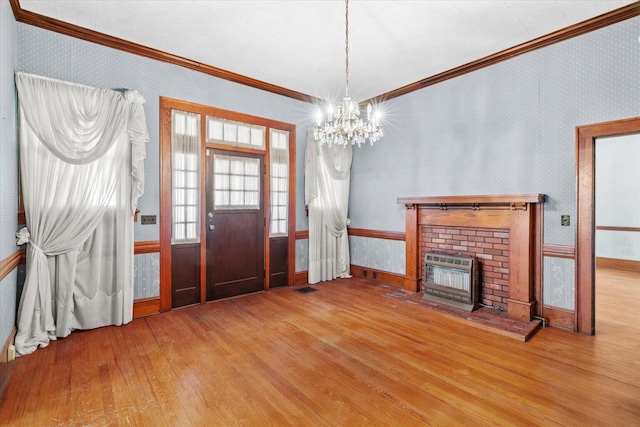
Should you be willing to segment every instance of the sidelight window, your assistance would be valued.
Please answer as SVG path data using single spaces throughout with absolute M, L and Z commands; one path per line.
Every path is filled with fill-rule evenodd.
M 270 236 L 287 236 L 288 215 L 289 177 L 289 132 L 274 129 L 270 129 L 270 174 L 271 180 L 270 184 L 271 188 L 270 195 Z
M 196 243 L 200 241 L 200 115 L 176 110 L 172 110 L 171 160 L 172 166 L 172 243 Z

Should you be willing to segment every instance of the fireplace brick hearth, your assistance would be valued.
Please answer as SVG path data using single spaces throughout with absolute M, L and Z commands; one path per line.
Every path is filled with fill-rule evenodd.
M 508 306 L 509 292 L 509 229 L 497 230 L 484 228 L 450 227 L 445 228 L 429 226 L 421 226 L 421 246 L 420 259 L 424 259 L 425 252 L 440 252 L 450 254 L 457 254 L 477 257 L 479 269 L 480 293 L 480 302 L 485 305 L 502 309 L 506 311 Z M 426 277 L 423 262 L 421 277 Z
M 544 194 L 526 194 L 522 195 L 495 195 L 412 197 L 397 198 L 406 208 L 406 273 L 404 279 L 404 289 L 414 292 L 420 292 L 424 274 L 422 260 L 426 251 L 442 251 L 450 254 L 459 252 L 465 255 L 475 255 L 479 260 L 481 275 L 482 302 L 488 305 L 505 308 L 510 318 L 528 321 L 541 314 L 542 288 L 541 284 L 543 203 L 545 198 Z

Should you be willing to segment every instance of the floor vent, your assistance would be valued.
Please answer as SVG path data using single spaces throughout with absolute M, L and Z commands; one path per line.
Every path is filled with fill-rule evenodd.
M 297 292 L 303 294 L 305 294 L 317 291 L 318 289 L 308 286 L 306 287 L 301 288 L 294 290 Z

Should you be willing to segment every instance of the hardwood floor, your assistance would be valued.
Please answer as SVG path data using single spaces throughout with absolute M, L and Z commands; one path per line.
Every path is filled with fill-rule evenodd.
M 354 278 L 314 285 L 319 291 L 301 295 L 289 287 L 134 320 L 126 326 L 79 332 L 2 367 L 4 380 L 0 382 L 0 425 L 46 426 L 50 425 L 249 426 L 282 425 L 316 426 L 405 425 L 611 426 L 640 425 L 640 334 L 618 335 L 618 323 L 599 322 L 600 336 L 588 337 L 553 328 L 542 329 L 527 344 L 474 328 L 439 313 L 383 296 L 396 289 Z M 637 333 L 636 317 L 626 317 L 620 324 L 633 324 Z M 603 297 L 598 299 L 603 311 L 611 304 Z

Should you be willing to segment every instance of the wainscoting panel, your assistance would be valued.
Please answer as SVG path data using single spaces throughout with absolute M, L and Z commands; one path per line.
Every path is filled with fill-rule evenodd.
M 355 236 L 350 236 L 349 239 L 351 259 L 351 264 L 371 268 L 376 270 L 399 274 L 404 276 L 405 270 L 405 261 L 406 257 L 405 242 L 403 241 Z
M 308 238 L 304 239 L 296 239 L 295 246 L 295 273 L 308 271 L 309 249 L 309 242 Z
M 159 297 L 160 283 L 160 255 L 157 251 L 156 253 L 150 253 L 136 254 L 134 257 L 134 300 L 156 297 Z
M 543 294 L 544 306 L 549 306 L 573 311 L 575 308 L 575 260 L 567 258 L 561 258 L 544 256 L 544 277 L 543 281 L 544 287 Z

